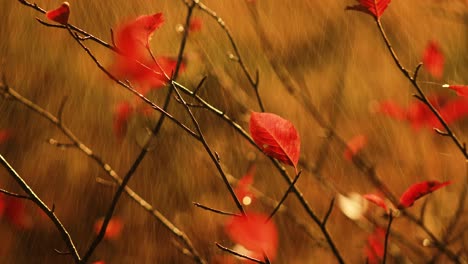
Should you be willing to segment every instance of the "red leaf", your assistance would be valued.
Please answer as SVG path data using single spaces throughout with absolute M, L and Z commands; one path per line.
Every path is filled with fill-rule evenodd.
M 127 22 L 123 24 L 118 27 L 115 33 L 115 41 L 116 45 L 121 52 L 126 55 L 132 57 L 139 57 L 143 54 L 147 54 L 147 47 L 149 46 L 149 42 L 155 30 L 156 30 L 162 25 L 164 21 L 162 13 L 158 13 L 151 15 L 146 15 L 140 16 L 133 20 Z
M 375 194 L 366 194 L 362 196 L 364 197 L 364 198 L 382 208 L 388 213 L 389 211 L 387 206 L 383 198 Z
M 4 129 L 0 130 L 0 144 L 2 144 L 11 138 L 12 134 L 12 131 L 9 129 Z
M 296 168 L 299 159 L 300 151 L 300 138 L 293 124 L 289 121 L 271 113 L 262 113 L 252 112 L 249 125 L 250 134 L 255 142 L 263 151 L 266 154 Z
M 464 97 L 468 97 L 468 85 L 452 85 L 444 84 L 443 86 L 444 88 L 448 88 L 454 90 L 457 94 L 459 96 Z
M 1 194 L 0 192 L 0 218 L 2 217 L 6 208 L 6 199 L 4 198 L 4 194 Z
M 385 240 L 385 229 L 378 227 L 376 228 L 375 228 L 373 233 L 368 236 L 367 241 L 367 245 L 365 249 L 365 253 L 368 260 L 368 263 L 375 264 L 380 263 L 380 262 L 383 257 L 385 244 L 384 246 Z
M 411 186 L 404 192 L 400 198 L 399 207 L 400 208 L 406 208 L 412 206 L 416 200 L 427 194 L 431 193 L 441 188 L 450 184 L 452 183 L 449 181 L 444 182 L 434 181 L 427 181 L 423 182 L 417 183 Z
M 129 102 L 125 101 L 126 102 L 119 103 L 116 108 L 114 114 L 114 121 L 113 125 L 115 134 L 118 139 L 122 139 L 125 135 L 127 130 L 129 118 L 133 113 L 133 108 Z
M 139 85 L 139 92 L 145 94 L 151 89 L 163 87 L 167 81 L 167 79 L 162 72 L 163 71 L 170 75 L 173 68 L 166 57 L 156 58 L 158 63 L 155 63 L 149 52 L 149 41 L 154 31 L 162 25 L 163 21 L 162 13 L 151 15 L 141 16 L 133 20 L 118 26 L 115 35 L 115 39 L 116 45 L 121 55 L 116 57 L 113 65 L 111 71 L 117 78 L 124 78 L 136 83 Z
M 265 253 L 270 260 L 274 260 L 276 256 L 278 243 L 278 235 L 276 226 L 271 220 L 267 222 L 266 221 L 268 217 L 262 214 L 248 213 L 247 215 L 241 216 L 234 216 L 228 219 L 226 226 L 226 233 L 233 241 L 241 245 L 247 249 L 255 253 L 256 255 L 251 257 L 262 259 Z
M 424 51 L 423 56 L 423 62 L 424 66 L 431 75 L 435 78 L 440 79 L 443 77 L 444 67 L 445 60 L 438 43 L 434 41 L 429 41 Z
M 348 141 L 347 146 L 343 154 L 346 160 L 352 160 L 355 155 L 367 144 L 367 137 L 363 135 L 359 135 L 352 138 L 352 139 Z
M 101 260 L 100 261 L 96 261 L 91 264 L 105 264 L 105 262 Z
M 11 197 L 6 197 L 6 206 L 4 211 L 4 215 L 12 225 L 19 229 L 30 229 L 33 225 L 33 221 L 31 217 L 26 210 L 26 205 L 22 199 Z
M 438 110 L 440 114 L 447 124 L 451 124 L 456 121 L 468 115 L 468 99 L 464 97 L 460 97 L 447 103 L 442 107 Z M 432 116 L 431 124 L 432 126 L 437 128 L 442 129 L 442 126 L 439 121 L 435 116 Z
M 394 102 L 390 101 L 383 101 L 378 104 L 376 111 L 376 112 L 380 113 L 395 119 L 398 120 L 405 120 L 407 115 L 406 111 L 407 110 L 402 107 Z
M 234 191 L 239 201 L 240 201 L 245 205 L 247 206 L 251 204 L 255 198 L 254 194 L 250 191 L 251 184 L 252 186 L 254 174 L 255 176 L 256 167 L 253 163 L 249 168 L 247 173 L 239 180 L 236 187 Z
M 348 6 L 346 9 L 350 10 L 354 10 L 364 12 L 373 16 L 379 20 L 385 10 L 388 6 L 391 0 L 357 0 L 359 3 L 359 5 L 352 6 Z
M 201 19 L 199 18 L 193 18 L 190 22 L 189 27 L 189 31 L 192 32 L 197 32 L 201 31 L 202 27 L 203 24 Z
M 68 24 L 68 22 L 70 11 L 70 7 L 68 2 L 63 2 L 58 8 L 46 12 L 46 17 L 51 20 L 59 23 L 64 25 Z
M 121 219 L 114 217 L 109 221 L 104 238 L 110 240 L 114 240 L 118 238 L 119 238 L 123 228 L 123 223 Z M 99 233 L 104 220 L 104 218 L 100 218 L 95 222 L 94 229 L 95 233 L 97 234 Z

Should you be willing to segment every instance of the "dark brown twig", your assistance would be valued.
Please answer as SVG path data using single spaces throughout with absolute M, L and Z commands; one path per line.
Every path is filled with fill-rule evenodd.
M 284 202 L 286 199 L 288 195 L 291 191 L 295 184 L 299 178 L 302 172 L 303 171 L 299 171 L 285 193 L 284 194 L 277 205 L 272 212 L 268 217 L 266 221 L 269 221 L 275 214 Z
M 2 189 L 0 189 L 0 193 L 2 193 L 8 196 L 9 196 L 21 199 L 31 200 L 31 197 L 15 193 Z
M 36 194 L 31 188 L 15 170 L 11 166 L 4 157 L 0 153 L 0 162 L 3 167 L 7 170 L 9 174 L 23 190 L 23 191 L 29 195 L 28 199 L 35 203 L 48 217 L 54 224 L 56 228 L 60 234 L 68 249 L 75 263 L 80 263 L 81 258 L 69 233 L 55 214 L 53 210 L 49 209 L 49 208 Z
M 382 263 L 384 264 L 386 263 L 388 247 L 389 236 L 390 236 L 391 225 L 394 219 L 392 210 L 390 208 L 389 214 L 389 218 L 387 227 L 385 235 L 384 250 Z
M 224 211 L 212 208 L 213 207 L 209 207 L 196 202 L 193 202 L 194 205 L 202 209 L 216 213 L 221 215 L 236 216 L 240 217 L 241 215 L 234 213 Z
M 216 246 L 222 250 L 239 257 L 252 261 L 256 263 L 262 264 L 266 264 L 265 262 L 251 257 L 245 255 L 237 252 L 233 250 L 223 246 L 220 244 L 216 242 Z

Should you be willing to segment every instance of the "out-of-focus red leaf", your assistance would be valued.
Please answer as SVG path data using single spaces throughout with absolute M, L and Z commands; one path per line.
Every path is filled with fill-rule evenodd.
M 125 101 L 118 104 L 115 109 L 114 116 L 114 121 L 113 125 L 115 134 L 118 139 L 122 139 L 126 134 L 128 123 L 130 117 L 133 113 L 133 108 L 129 102 Z
M 350 6 L 346 7 L 347 10 L 354 10 L 363 12 L 371 15 L 378 19 L 380 19 L 380 18 L 388 6 L 391 0 L 356 0 L 360 3 L 358 5 Z
M 400 198 L 399 204 L 399 208 L 405 208 L 409 207 L 413 205 L 415 201 L 423 196 L 433 192 L 441 188 L 450 184 L 452 183 L 449 181 L 444 182 L 434 181 L 425 181 L 418 183 L 414 184 L 407 189 L 402 195 Z
M 234 216 L 228 219 L 225 228 L 227 235 L 235 242 L 241 245 L 247 249 L 255 253 L 254 258 L 263 259 L 265 253 L 270 260 L 274 260 L 277 254 L 278 240 L 278 235 L 276 226 L 271 220 L 266 222 L 268 216 L 262 214 L 252 213 L 248 213 L 247 215 L 241 216 Z
M 110 240 L 114 240 L 120 237 L 121 233 L 123 229 L 123 221 L 119 218 L 113 217 L 109 222 L 106 230 L 104 238 Z M 94 229 L 95 233 L 98 234 L 100 230 L 104 220 L 104 218 L 100 218 L 95 222 Z
M 0 193 L 0 218 L 2 217 L 6 208 L 6 200 L 4 196 L 5 195 Z
M 423 55 L 423 59 L 422 59 L 424 66 L 427 70 L 434 78 L 441 79 L 443 76 L 445 59 L 443 54 L 437 42 L 432 40 L 428 42 L 424 51 Z
M 101 260 L 100 261 L 96 261 L 91 264 L 105 264 L 105 262 Z
M 445 121 L 449 125 L 458 120 L 467 116 L 468 116 L 468 99 L 464 97 L 460 97 L 453 100 L 452 100 L 443 106 L 439 111 L 440 114 Z M 431 125 L 437 128 L 442 129 L 442 126 L 438 120 L 435 116 L 432 116 L 432 121 Z
M 192 32 L 197 32 L 201 31 L 203 23 L 201 19 L 199 18 L 193 18 L 190 22 L 189 27 L 189 31 Z
M 64 25 L 68 24 L 68 22 L 70 11 L 70 7 L 68 2 L 63 2 L 58 8 L 46 12 L 46 17 L 51 20 L 59 23 Z
M 407 114 L 406 109 L 405 109 L 399 105 L 392 101 L 381 101 L 383 102 L 379 102 L 375 112 L 388 116 L 397 120 L 406 120 Z
M 378 227 L 374 229 L 373 233 L 368 236 L 367 239 L 367 244 L 365 249 L 365 253 L 369 264 L 379 264 L 382 259 L 384 254 L 385 240 L 385 229 Z
M 355 155 L 367 144 L 367 137 L 363 135 L 357 135 L 350 140 L 348 141 L 347 146 L 343 154 L 346 160 L 352 160 Z
M 468 85 L 454 85 L 444 84 L 443 86 L 444 88 L 448 88 L 455 91 L 456 92 L 458 96 L 464 97 L 468 97 Z
M 4 211 L 4 215 L 12 225 L 19 229 L 24 230 L 32 228 L 33 224 L 32 218 L 26 210 L 26 206 L 23 200 L 18 198 L 10 197 L 6 197 L 6 206 Z
M 250 186 L 251 186 L 253 182 L 253 178 L 255 174 L 256 168 L 256 167 L 253 163 L 249 168 L 247 173 L 239 180 L 236 187 L 234 191 L 239 201 L 243 204 L 247 206 L 251 204 L 253 202 L 255 198 L 254 194 L 250 191 Z
M 376 111 L 401 121 L 404 112 L 406 112 L 404 120 L 408 121 L 415 130 L 418 130 L 424 127 L 433 128 L 443 128 L 437 118 L 425 104 L 418 100 L 415 100 L 409 105 L 407 110 L 389 101 L 382 102 Z M 427 96 L 429 101 L 441 115 L 448 124 L 450 124 L 464 117 L 468 116 L 468 98 L 462 97 L 451 99 L 439 94 Z
M 364 198 L 378 206 L 384 209 L 387 214 L 389 211 L 387 206 L 383 198 L 378 195 L 374 194 L 366 194 L 362 196 Z
M 425 126 L 433 127 L 435 125 L 431 121 L 434 115 L 427 105 L 422 102 L 418 100 L 414 100 L 408 108 L 407 117 L 412 126 L 415 130 L 419 130 L 421 128 Z M 428 96 L 428 101 L 438 110 L 447 103 L 448 99 L 443 96 L 438 94 Z
M 0 130 L 0 144 L 2 144 L 11 138 L 12 134 L 12 131 L 9 129 L 4 129 Z
M 249 125 L 250 134 L 255 142 L 263 151 L 266 154 L 296 168 L 299 159 L 300 151 L 300 139 L 297 131 L 291 122 L 276 115 L 271 113 L 262 113 L 252 112 Z

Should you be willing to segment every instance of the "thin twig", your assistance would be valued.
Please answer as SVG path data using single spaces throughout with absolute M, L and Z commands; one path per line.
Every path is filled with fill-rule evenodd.
M 80 263 L 81 258 L 69 233 L 55 214 L 53 210 L 49 209 L 49 208 L 36 194 L 31 188 L 15 170 L 11 166 L 4 157 L 0 153 L 0 162 L 3 167 L 7 170 L 9 174 L 17 183 L 23 190 L 24 192 L 28 194 L 30 200 L 34 202 L 49 218 L 53 222 L 61 236 L 67 247 L 75 263 Z
M 216 246 L 222 250 L 234 255 L 238 257 L 246 259 L 252 261 L 256 263 L 262 264 L 266 264 L 265 262 L 251 257 L 245 255 L 237 252 L 233 250 L 223 246 L 220 244 L 216 242 Z
M 194 205 L 205 210 L 213 212 L 221 215 L 236 216 L 243 216 L 235 213 L 233 213 L 224 211 L 212 208 L 201 204 L 197 202 L 193 202 Z
M 231 33 L 229 28 L 221 17 L 218 16 L 216 12 L 212 10 L 207 6 L 200 1 L 196 0 L 198 1 L 194 1 L 199 8 L 201 10 L 213 18 L 217 22 L 228 38 L 233 49 L 236 57 L 237 61 L 252 87 L 253 87 L 261 112 L 265 112 L 264 105 L 259 94 L 259 73 L 257 69 L 255 77 L 252 76 L 244 62 L 241 55 L 238 47 Z
M 388 223 L 385 235 L 384 251 L 383 255 L 383 259 L 382 263 L 384 264 L 386 263 L 388 248 L 388 243 L 390 234 L 391 226 L 392 223 L 394 218 L 393 217 L 393 213 L 391 209 L 390 208 L 389 217 Z
M 326 213 L 322 222 L 323 227 L 324 226 L 326 225 L 330 215 L 331 215 L 331 214 L 333 210 L 335 201 L 335 197 L 333 197 L 330 202 L 329 208 L 328 209 Z
M 2 189 L 0 189 L 0 193 L 2 193 L 8 196 L 15 197 L 15 198 L 31 200 L 31 197 L 28 196 L 15 193 Z
M 98 155 L 87 146 L 68 128 L 62 123 L 57 120 L 59 119 L 46 110 L 40 107 L 21 95 L 9 86 L 7 90 L 8 95 L 16 101 L 24 105 L 33 111 L 46 119 L 58 128 L 66 136 L 71 140 L 73 145 L 77 147 L 81 152 L 94 161 L 118 184 L 122 184 L 122 180 L 119 176 L 116 171 Z M 195 262 L 201 264 L 206 264 L 205 260 L 201 258 L 197 250 L 193 247 L 192 243 L 185 233 L 180 230 L 161 213 L 155 208 L 130 188 L 128 185 L 125 189 L 126 194 L 149 213 L 157 220 L 168 230 L 184 243 L 185 246 L 191 253 Z
M 284 202 L 286 199 L 288 195 L 291 191 L 295 184 L 299 178 L 302 172 L 302 171 L 303 170 L 299 171 L 290 185 L 282 197 L 277 205 L 272 212 L 268 217 L 266 221 L 272 220 L 271 219 L 275 214 Z

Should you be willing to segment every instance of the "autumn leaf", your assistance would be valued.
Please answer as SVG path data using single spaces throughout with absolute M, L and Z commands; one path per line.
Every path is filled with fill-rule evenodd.
M 378 195 L 374 194 L 366 194 L 362 196 L 364 198 L 378 206 L 384 209 L 387 214 L 389 211 L 389 210 L 383 198 Z
M 145 96 L 148 91 L 154 89 L 164 87 L 169 79 L 164 74 L 170 75 L 175 70 L 176 60 L 169 57 L 157 57 L 155 62 L 150 53 L 149 41 L 154 33 L 163 23 L 163 17 L 161 12 L 155 14 L 142 16 L 118 26 L 115 32 L 115 41 L 119 54 L 115 58 L 110 71 L 119 79 L 127 79 L 137 84 L 136 89 Z M 180 70 L 184 69 L 185 65 L 183 63 Z
M 274 260 L 276 256 L 278 244 L 278 236 L 277 229 L 273 221 L 266 221 L 268 216 L 256 213 L 248 213 L 247 215 L 241 216 L 233 216 L 228 219 L 225 227 L 225 231 L 232 241 L 241 245 L 254 253 L 254 258 L 263 259 L 263 255 L 266 254 L 269 260 Z
M 199 18 L 192 18 L 189 25 L 189 31 L 192 32 L 197 32 L 201 31 L 203 23 L 201 19 Z
M 381 101 L 383 102 L 379 102 L 375 110 L 376 113 L 379 113 L 390 117 L 397 120 L 406 120 L 407 114 L 407 110 L 396 103 L 392 101 Z
M 12 136 L 12 131 L 9 129 L 4 129 L 0 130 L 0 144 L 2 144 L 9 140 Z
M 448 88 L 455 91 L 458 96 L 464 97 L 468 97 L 468 85 L 453 85 L 445 84 L 441 87 Z
M 449 181 L 444 182 L 434 181 L 425 181 L 418 183 L 414 184 L 407 189 L 402 195 L 400 198 L 399 204 L 399 208 L 406 208 L 412 206 L 416 200 L 443 187 L 448 185 L 452 183 Z
M 115 41 L 116 45 L 120 52 L 127 56 L 134 57 L 141 57 L 142 54 L 146 54 L 149 46 L 149 42 L 152 36 L 157 29 L 162 25 L 164 21 L 162 13 L 155 13 L 157 14 L 139 16 L 137 18 L 122 24 L 118 26 L 115 32 Z
M 367 259 L 368 263 L 372 264 L 376 264 L 380 263 L 382 259 L 384 254 L 385 240 L 385 229 L 381 228 L 382 227 L 378 227 L 374 229 L 374 231 L 367 238 L 367 244 L 365 248 L 365 252 Z
M 255 198 L 254 194 L 250 191 L 251 184 L 252 186 L 254 174 L 255 176 L 256 167 L 253 163 L 249 168 L 247 172 L 238 182 L 236 187 L 234 191 L 238 200 L 242 202 L 242 204 L 247 206 L 251 204 Z
M 64 25 L 68 24 L 68 22 L 70 11 L 70 6 L 68 2 L 63 2 L 58 8 L 46 12 L 46 17 L 51 20 L 59 23 Z
M 112 217 L 109 222 L 105 233 L 104 238 L 110 240 L 114 240 L 120 237 L 121 233 L 123 229 L 123 223 L 121 219 L 120 218 Z M 99 218 L 95 223 L 94 228 L 95 234 L 99 234 L 101 228 L 104 220 L 104 218 Z
M 300 151 L 300 139 L 297 131 L 291 122 L 276 115 L 271 113 L 262 113 L 252 112 L 249 125 L 250 134 L 255 142 L 266 155 L 275 158 L 284 163 L 296 167 L 299 159 Z
M 356 0 L 360 3 L 358 5 L 350 6 L 346 7 L 346 10 L 354 10 L 363 12 L 369 14 L 373 16 L 377 19 L 381 19 L 380 18 L 388 6 L 391 0 Z
M 458 97 L 454 99 L 447 102 L 441 107 L 436 107 L 439 113 L 446 123 L 449 125 L 459 120 L 468 116 L 468 98 L 462 97 Z M 443 126 L 435 115 L 431 115 L 430 119 L 427 121 L 432 128 L 443 129 Z
M 24 201 L 20 199 L 13 197 L 5 197 L 4 202 L 5 202 L 5 206 L 3 214 L 6 219 L 16 228 L 22 230 L 31 229 L 33 226 L 33 220 L 31 216 L 26 209 L 26 205 Z
M 367 137 L 363 135 L 357 135 L 347 142 L 347 147 L 344 152 L 343 154 L 346 160 L 352 160 L 355 155 L 367 144 Z
M 129 102 L 125 101 L 120 103 L 116 106 L 114 113 L 114 120 L 113 124 L 114 132 L 116 136 L 118 139 L 122 139 L 125 135 L 127 130 L 128 124 L 129 119 L 133 113 L 133 108 Z
M 428 42 L 424 51 L 422 60 L 423 64 L 426 69 L 433 77 L 437 79 L 441 79 L 443 76 L 445 59 L 437 42 L 432 40 Z

